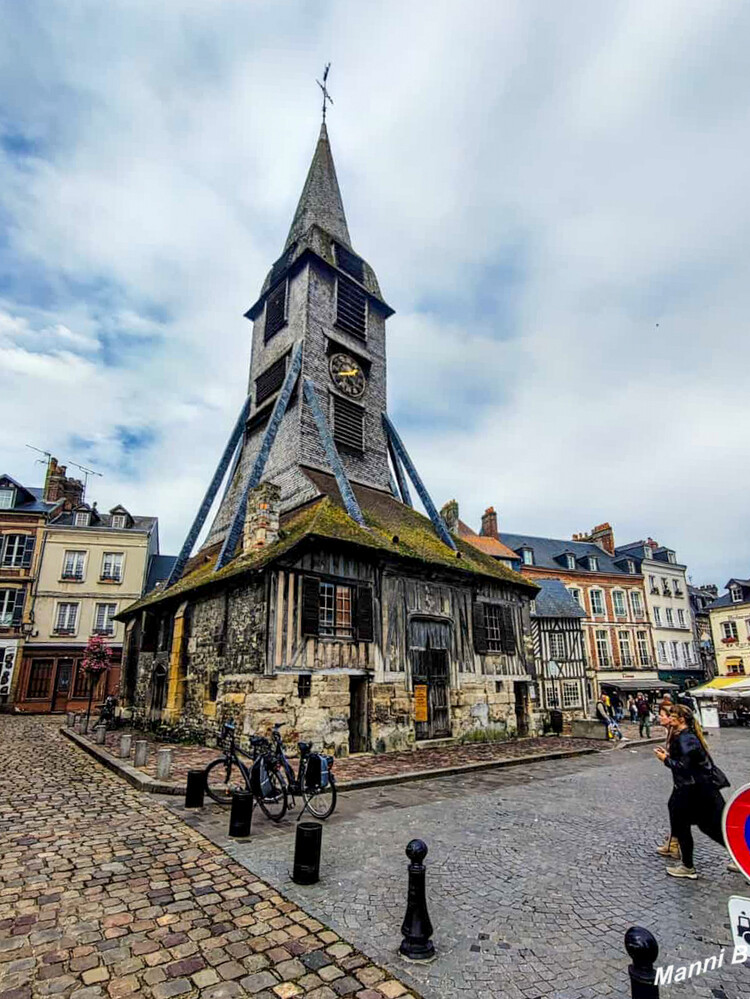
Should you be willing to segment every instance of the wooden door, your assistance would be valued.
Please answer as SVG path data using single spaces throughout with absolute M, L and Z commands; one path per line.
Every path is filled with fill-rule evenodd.
M 68 700 L 71 690 L 71 686 L 73 670 L 73 659 L 59 659 L 55 676 L 55 682 L 52 699 L 51 708 L 51 712 L 65 712 Z
M 528 736 L 529 732 L 528 715 L 528 685 L 524 682 L 514 682 L 515 710 L 517 726 L 517 733 L 519 737 L 523 737 Z
M 362 676 L 350 676 L 350 707 L 349 730 L 349 753 L 359 753 L 368 751 L 367 678 Z
M 415 733 L 418 740 L 446 737 L 451 736 L 449 696 L 449 670 L 448 651 L 444 649 L 428 649 L 422 650 L 412 650 L 414 667 L 413 682 L 416 696 L 418 688 L 426 687 L 427 719 L 415 721 Z

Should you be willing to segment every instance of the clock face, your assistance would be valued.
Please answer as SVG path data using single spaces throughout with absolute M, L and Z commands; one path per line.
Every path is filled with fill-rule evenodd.
M 330 359 L 329 365 L 331 378 L 336 387 L 344 394 L 353 398 L 360 398 L 364 393 L 367 385 L 366 378 L 360 364 L 347 354 L 341 353 L 335 353 Z

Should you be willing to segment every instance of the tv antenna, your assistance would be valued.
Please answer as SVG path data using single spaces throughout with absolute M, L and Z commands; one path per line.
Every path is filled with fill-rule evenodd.
M 30 449 L 35 451 L 45 457 L 38 459 L 37 458 L 35 463 L 39 463 L 46 464 L 49 469 L 49 464 L 52 458 L 51 452 L 41 449 L 27 443 L 25 446 Z
M 85 498 L 89 474 L 94 476 L 103 477 L 103 473 L 97 471 L 69 460 L 68 460 L 67 464 L 78 469 L 84 473 L 84 479 L 83 498 Z

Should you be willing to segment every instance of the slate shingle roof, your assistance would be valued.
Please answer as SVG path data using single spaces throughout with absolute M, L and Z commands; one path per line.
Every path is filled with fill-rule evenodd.
M 586 618 L 586 613 L 571 595 L 562 581 L 558 579 L 551 578 L 547 579 L 539 579 L 538 583 L 541 589 L 534 599 L 532 617 L 543 617 Z
M 592 555 L 598 557 L 599 572 L 628 575 L 623 564 L 617 564 L 617 556 L 612 556 L 596 543 L 539 537 L 501 532 L 500 538 L 511 549 L 518 551 L 523 547 L 529 547 L 534 553 L 534 566 L 559 570 L 563 567 L 556 557 L 568 551 L 576 556 L 577 568 L 587 572 L 586 566 L 580 563 L 587 556 Z

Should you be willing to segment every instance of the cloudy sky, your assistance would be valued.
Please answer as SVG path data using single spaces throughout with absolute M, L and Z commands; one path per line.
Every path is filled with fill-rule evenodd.
M 695 583 L 749 575 L 750 399 L 742 373 L 750 369 L 748 203 L 750 5 L 740 2 L 487 0 L 354 3 L 219 0 L 0 0 L 0 360 L 3 376 L 0 452 L 5 472 L 32 485 L 44 475 L 26 442 L 100 471 L 89 498 L 160 517 L 163 552 L 177 551 L 242 401 L 249 357 L 249 324 L 243 317 L 286 236 L 320 127 L 317 75 L 332 60 L 329 129 L 354 246 L 373 266 L 395 315 L 389 322 L 389 408 L 437 503 L 457 497 L 463 519 L 476 526 L 484 506 L 495 504 L 503 530 L 564 537 L 609 519 L 620 543 L 651 535 L 687 561 Z

